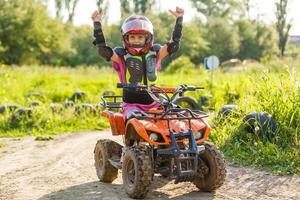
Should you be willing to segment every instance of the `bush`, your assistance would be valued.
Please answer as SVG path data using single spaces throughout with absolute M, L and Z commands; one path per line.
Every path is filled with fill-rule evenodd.
M 47 9 L 40 1 L 28 0 L 24 0 L 21 2 L 17 0 L 12 0 L 8 1 L 1 1 L 0 6 L 0 22 L 1 26 L 0 31 L 0 63 L 2 62 L 8 64 L 46 64 L 61 63 L 61 55 L 70 49 L 70 40 L 63 24 L 60 20 L 55 20 L 48 16 Z
M 171 62 L 169 66 L 167 67 L 166 72 L 172 74 L 177 73 L 179 73 L 177 72 L 186 74 L 189 73 L 194 70 L 194 65 L 191 61 L 189 57 L 185 56 L 182 56 L 178 58 Z

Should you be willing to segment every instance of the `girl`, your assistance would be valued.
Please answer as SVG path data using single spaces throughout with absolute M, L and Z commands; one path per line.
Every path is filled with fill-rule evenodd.
M 184 10 L 178 7 L 177 6 L 175 11 L 170 10 L 171 14 L 176 17 L 176 23 L 173 31 L 171 40 L 162 46 L 158 44 L 153 44 L 154 39 L 153 35 L 154 33 L 152 24 L 147 17 L 139 15 L 133 15 L 127 18 L 124 22 L 121 29 L 122 38 L 121 39 L 123 46 L 122 48 L 118 47 L 113 49 L 106 44 L 101 25 L 102 13 L 97 11 L 94 12 L 91 17 L 94 23 L 94 35 L 95 39 L 93 43 L 97 46 L 99 55 L 108 61 L 112 61 L 113 68 L 117 71 L 121 83 L 129 83 L 149 85 L 153 84 L 157 79 L 157 70 L 161 70 L 161 60 L 167 56 L 172 54 L 178 51 L 180 41 L 182 34 L 182 25 Z M 123 114 L 125 119 L 128 120 L 133 112 L 137 110 L 146 111 L 152 108 L 159 106 L 157 102 L 154 102 L 148 93 L 124 88 L 123 91 Z

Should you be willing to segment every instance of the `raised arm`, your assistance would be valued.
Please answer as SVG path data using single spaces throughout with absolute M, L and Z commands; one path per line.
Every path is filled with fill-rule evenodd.
M 176 23 L 174 28 L 173 31 L 171 40 L 160 49 L 159 53 L 159 57 L 162 59 L 168 55 L 170 55 L 178 51 L 179 47 L 180 40 L 182 35 L 182 27 L 183 21 L 184 9 L 178 7 L 177 6 L 175 11 L 169 10 L 170 11 L 172 15 L 176 17 Z
M 119 56 L 113 51 L 111 47 L 107 46 L 105 40 L 104 35 L 102 29 L 101 21 L 102 17 L 102 13 L 98 11 L 94 11 L 91 17 L 92 21 L 93 19 L 94 31 L 94 35 L 95 39 L 93 42 L 94 45 L 97 46 L 99 55 L 108 61 L 113 60 L 111 61 L 118 62 L 119 62 Z

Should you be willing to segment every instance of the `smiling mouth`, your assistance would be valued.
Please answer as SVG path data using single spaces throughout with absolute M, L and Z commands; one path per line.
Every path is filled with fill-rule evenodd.
M 145 45 L 143 44 L 130 44 L 131 46 L 136 47 L 141 47 Z

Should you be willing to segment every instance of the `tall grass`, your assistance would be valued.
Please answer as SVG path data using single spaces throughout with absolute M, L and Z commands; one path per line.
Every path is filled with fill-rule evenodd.
M 87 95 L 83 101 L 87 103 L 98 104 L 100 97 L 104 91 L 113 89 L 117 82 L 117 78 L 110 69 L 98 69 L 93 67 L 72 69 L 68 68 L 34 67 L 7 67 L 5 68 L 0 68 L 0 105 L 11 104 L 13 103 L 25 108 L 29 107 L 32 100 L 36 100 L 40 102 L 39 106 L 33 108 L 31 116 L 24 116 L 16 117 L 10 112 L 6 111 L 0 115 L 0 137 L 29 135 L 50 134 L 70 131 L 74 131 L 96 129 L 101 129 L 108 126 L 107 122 L 101 118 L 99 110 L 96 114 L 88 112 L 76 113 L 74 107 L 67 108 L 60 112 L 51 111 L 50 104 L 54 103 L 62 104 L 70 99 L 73 93 L 79 91 L 84 91 Z
M 164 83 L 169 83 L 172 85 L 183 83 L 205 86 L 207 90 L 189 95 L 199 99 L 199 96 L 211 93 L 213 99 L 210 103 L 212 108 L 217 112 L 225 104 L 237 104 L 239 108 L 238 112 L 231 116 L 227 117 L 217 117 L 212 122 L 214 128 L 209 139 L 221 147 L 225 154 L 233 163 L 257 166 L 274 172 L 278 174 L 289 174 L 300 173 L 300 78 L 299 74 L 300 68 L 300 62 L 288 60 L 277 60 L 260 66 L 252 65 L 245 66 L 242 71 L 228 73 L 224 73 L 220 70 L 214 73 L 213 92 L 209 92 L 211 72 L 194 72 L 194 76 L 181 73 L 176 73 L 176 77 L 168 75 L 162 77 Z M 278 122 L 278 131 L 273 137 L 269 138 L 264 137 L 262 138 L 254 134 L 246 133 L 243 127 L 243 119 L 249 112 L 268 112 Z
M 300 61 L 282 60 L 274 60 L 263 65 L 254 63 L 243 67 L 238 70 L 231 70 L 225 73 L 223 69 L 213 72 L 213 86 L 211 91 L 211 73 L 198 68 L 180 71 L 170 75 L 168 71 L 160 73 L 157 85 L 162 86 L 175 86 L 182 84 L 204 86 L 205 90 L 185 94 L 194 97 L 197 101 L 202 95 L 213 96 L 209 102 L 209 111 L 217 114 L 218 110 L 225 104 L 236 104 L 240 107 L 237 113 L 229 117 L 215 117 L 212 121 L 213 130 L 209 139 L 218 145 L 224 152 L 226 157 L 233 163 L 258 166 L 272 171 L 279 174 L 287 174 L 300 173 L 300 74 Z M 115 88 L 118 81 L 117 74 L 110 69 L 100 69 L 91 67 L 71 69 L 67 68 L 35 67 L 1 67 L 0 72 L 0 105 L 14 103 L 27 108 L 32 100 L 39 100 L 41 104 L 33 108 L 31 117 L 16 117 L 10 112 L 0 113 L 0 137 L 15 136 L 51 134 L 70 131 L 101 129 L 108 126 L 107 121 L 100 116 L 99 108 L 96 114 L 88 112 L 76 113 L 74 107 L 69 107 L 59 112 L 51 111 L 49 107 L 50 103 L 64 104 L 75 91 L 83 91 L 87 93 L 84 102 L 95 104 L 99 104 L 99 98 L 104 91 L 111 90 L 117 93 L 122 91 Z M 272 138 L 262 138 L 254 134 L 246 133 L 241 126 L 243 117 L 253 111 L 270 113 L 278 123 L 279 130 Z M 27 97 L 31 93 L 38 93 L 42 95 Z

